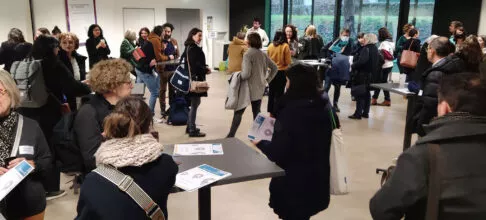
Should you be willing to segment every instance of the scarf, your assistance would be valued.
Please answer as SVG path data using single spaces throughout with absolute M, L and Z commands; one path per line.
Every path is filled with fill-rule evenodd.
M 96 162 L 98 164 L 106 164 L 111 165 L 117 168 L 132 166 L 138 167 L 156 160 L 162 153 L 164 147 L 150 134 L 144 134 L 142 135 L 138 135 L 132 138 L 118 138 L 109 140 L 101 144 L 101 145 L 95 154 Z
M 4 162 L 6 158 L 10 157 L 10 156 L 13 146 L 15 139 L 17 128 L 18 117 L 18 113 L 11 111 L 10 110 L 10 114 L 0 120 L 0 166 L 4 167 L 5 166 Z
M 331 50 L 337 53 L 341 53 L 343 48 L 348 45 L 348 41 L 341 41 L 341 39 L 338 43 L 334 44 L 331 48 Z

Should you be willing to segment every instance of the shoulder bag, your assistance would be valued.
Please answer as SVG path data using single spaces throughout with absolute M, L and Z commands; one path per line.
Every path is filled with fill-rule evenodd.
M 412 45 L 414 41 L 412 40 L 408 49 L 409 50 L 403 50 L 401 55 L 400 64 L 401 66 L 414 69 L 417 65 L 418 60 L 419 56 L 419 53 L 413 52 L 415 51 L 410 50 Z
M 15 137 L 13 146 L 12 151 L 10 157 L 13 158 L 17 156 L 18 150 L 20 144 L 21 134 L 22 136 L 23 122 L 23 116 L 19 114 L 18 116 L 18 120 L 16 132 L 16 136 Z
M 208 91 L 209 89 L 209 83 L 208 85 L 207 81 L 194 81 L 192 78 L 191 68 L 188 55 L 190 47 L 188 47 L 186 55 L 186 59 L 188 64 L 188 69 L 190 84 L 190 92 L 197 93 L 204 93 Z
M 335 120 L 333 111 L 329 108 L 329 113 L 331 118 L 332 124 L 332 131 L 329 162 L 330 162 L 330 193 L 333 195 L 341 195 L 349 193 L 348 184 L 348 171 L 344 145 L 343 134 L 341 129 L 337 127 L 336 120 Z

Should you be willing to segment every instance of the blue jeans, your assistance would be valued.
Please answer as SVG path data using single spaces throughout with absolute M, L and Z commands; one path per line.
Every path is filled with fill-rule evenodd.
M 146 85 L 150 93 L 149 106 L 153 114 L 155 113 L 155 107 L 158 96 L 159 95 L 160 85 L 159 83 L 160 77 L 159 75 L 155 76 L 154 75 L 153 73 L 145 73 L 136 69 L 136 71 L 138 78 L 142 82 Z

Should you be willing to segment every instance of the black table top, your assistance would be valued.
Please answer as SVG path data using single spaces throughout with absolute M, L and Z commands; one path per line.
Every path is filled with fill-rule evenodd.
M 228 138 L 226 139 L 211 140 L 191 143 L 221 143 L 223 147 L 224 155 L 204 156 L 173 156 L 174 160 L 181 163 L 179 166 L 179 173 L 183 172 L 203 164 L 207 164 L 216 168 L 232 173 L 230 177 L 225 178 L 210 185 L 212 186 L 223 185 L 254 180 L 281 176 L 285 175 L 285 171 L 265 157 L 265 156 L 248 146 L 240 140 L 235 138 Z M 164 152 L 172 156 L 174 145 L 165 146 Z
M 406 96 L 412 96 L 417 95 L 414 93 L 409 91 L 407 87 L 400 87 L 399 83 L 382 83 L 378 84 L 372 84 L 369 86 L 380 89 L 394 93 Z

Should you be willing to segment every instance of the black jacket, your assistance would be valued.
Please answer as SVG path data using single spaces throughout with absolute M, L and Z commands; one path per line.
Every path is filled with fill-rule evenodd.
M 82 185 L 81 192 L 77 207 L 78 216 L 74 219 L 79 220 L 92 220 L 90 219 L 105 220 L 117 219 L 121 220 L 148 219 L 144 211 L 125 193 L 119 190 L 117 186 L 107 180 L 103 177 L 96 173 L 91 172 L 86 178 Z M 158 204 L 167 218 L 167 201 L 169 192 L 175 182 L 175 177 L 179 169 L 170 155 L 162 154 L 157 160 L 139 167 L 125 167 L 118 170 L 132 177 L 137 184 Z
M 426 128 L 427 134 L 398 158 L 397 165 L 391 178 L 370 201 L 370 210 L 374 219 L 385 220 L 398 220 L 405 215 L 406 219 L 423 220 L 425 216 L 428 187 L 429 162 L 428 143 L 440 144 L 440 159 L 443 163 L 442 172 L 439 219 L 446 220 L 460 219 L 467 220 L 486 219 L 486 168 L 486 161 L 483 157 L 486 153 L 486 117 L 475 117 L 462 113 L 452 113 L 435 120 Z
M 76 116 L 73 128 L 76 135 L 76 139 L 77 145 L 80 149 L 84 164 L 84 173 L 86 174 L 96 168 L 96 164 L 94 155 L 100 146 L 103 140 L 103 121 L 112 111 L 114 107 L 100 94 L 96 94 L 91 97 L 90 100 L 81 107 Z
M 188 66 L 188 62 L 189 62 L 190 66 L 191 76 L 193 81 L 206 81 L 206 76 L 208 69 L 208 65 L 207 67 L 205 55 L 201 47 L 200 47 L 195 44 L 191 44 L 187 46 L 186 46 L 185 50 L 181 57 L 182 58 L 186 59 L 187 56 L 189 61 L 185 63 L 185 67 L 187 70 Z M 189 96 L 192 96 L 207 97 L 207 93 L 189 93 Z M 188 54 L 188 56 L 185 55 Z
M 81 55 L 75 51 L 74 51 L 72 55 L 73 58 L 75 58 L 77 63 L 79 67 L 80 77 L 80 81 L 82 81 L 86 80 L 86 61 L 87 57 Z M 66 52 L 62 49 L 60 49 L 58 56 L 61 62 L 68 68 L 74 78 L 74 71 L 71 60 L 69 58 Z M 71 110 L 76 111 L 77 109 L 76 98 L 77 97 L 67 96 L 67 102 L 68 102 L 71 109 Z
M 411 38 L 410 37 L 403 45 L 403 50 L 401 53 L 402 55 L 404 50 L 409 50 L 413 51 L 417 53 L 420 53 L 421 46 L 421 42 L 419 39 Z M 415 71 L 415 69 L 404 67 L 402 67 L 404 72 L 407 74 L 412 74 L 413 76 L 413 72 Z
M 368 44 L 358 50 L 353 57 L 352 72 L 351 76 L 352 86 L 356 86 L 365 84 L 365 85 L 369 86 L 373 77 L 377 78 L 376 77 L 381 74 L 381 68 L 384 61 L 383 58 L 379 52 L 377 47 L 373 44 Z
M 14 43 L 6 41 L 1 44 L 0 51 L 0 65 L 4 64 L 4 70 L 10 72 L 10 69 L 13 62 L 22 60 L 28 56 L 32 49 L 33 44 L 27 42 L 21 43 Z
M 148 41 L 144 41 L 143 47 L 142 45 L 141 48 L 145 55 L 145 58 L 140 59 L 138 62 L 139 65 L 135 68 L 146 74 L 152 74 L 152 69 L 153 71 L 154 67 L 150 67 L 150 62 L 154 59 L 156 58 L 153 45 L 150 41 L 146 40 Z
M 429 62 L 427 56 L 427 49 L 429 44 L 426 41 L 422 46 L 420 50 L 420 56 L 418 60 L 417 65 L 413 74 L 410 79 L 416 82 L 420 82 L 422 78 L 422 74 L 433 65 Z
M 97 37 L 99 38 L 89 38 L 86 42 L 86 48 L 88 53 L 89 59 L 89 65 L 90 69 L 97 63 L 102 60 L 108 59 L 108 56 L 111 52 L 107 42 L 106 43 L 106 39 Z M 101 47 L 97 49 L 96 46 L 100 43 L 101 39 L 105 40 L 106 45 L 106 49 Z
M 321 54 L 321 49 L 323 48 L 324 44 L 323 40 L 321 36 L 318 35 L 314 38 L 307 37 L 301 38 L 299 43 L 303 45 L 302 46 L 299 53 L 299 59 L 316 59 L 320 58 Z
M 438 98 L 437 90 L 439 86 L 439 82 L 444 74 L 449 74 L 458 73 L 464 71 L 465 66 L 463 61 L 458 56 L 452 55 L 445 58 L 438 63 L 427 70 L 423 73 L 421 83 L 422 96 L 419 97 L 415 106 L 414 114 L 411 122 L 415 132 L 421 136 L 425 135 L 422 125 L 427 124 L 431 121 L 431 119 L 437 116 L 437 112 Z
M 329 161 L 332 127 L 332 121 L 330 115 L 331 108 L 326 93 L 323 98 L 310 99 L 290 100 L 285 95 L 278 105 L 277 110 L 274 134 L 271 142 L 267 141 L 261 141 L 257 147 L 272 161 L 285 170 L 286 176 L 280 177 L 272 178 L 270 185 L 270 201 L 269 205 L 280 218 L 286 219 L 296 215 L 309 217 L 327 208 L 330 200 L 329 183 L 330 168 Z

